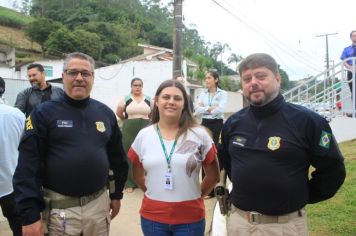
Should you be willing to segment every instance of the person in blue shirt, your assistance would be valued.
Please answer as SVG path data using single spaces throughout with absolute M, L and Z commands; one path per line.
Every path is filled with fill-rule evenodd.
M 356 57 L 356 30 L 352 30 L 350 34 L 350 38 L 352 42 L 352 44 L 344 49 L 340 58 L 342 60 L 344 60 L 353 57 Z M 353 93 L 353 83 L 355 83 L 355 81 L 353 81 L 353 77 L 354 79 L 356 75 L 354 76 L 352 75 L 356 73 L 355 66 L 356 68 L 356 60 L 354 59 L 350 59 L 345 61 L 344 61 L 344 65 L 347 71 L 347 78 L 351 93 L 352 95 Z M 355 106 L 356 109 L 356 100 L 354 100 Z
M 205 126 L 207 128 L 212 132 L 213 140 L 216 146 L 218 144 L 219 136 L 223 125 L 224 115 L 227 99 L 227 93 L 223 90 L 218 87 L 219 81 L 219 75 L 215 70 L 211 70 L 206 73 L 205 77 L 206 89 L 199 96 L 197 104 L 195 108 L 195 113 L 201 115 L 202 119 L 201 125 Z M 211 192 L 208 197 L 213 197 L 215 193 Z M 204 171 L 203 176 L 204 178 Z

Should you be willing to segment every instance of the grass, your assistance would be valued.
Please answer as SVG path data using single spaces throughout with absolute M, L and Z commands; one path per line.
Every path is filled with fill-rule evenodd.
M 311 236 L 356 236 L 356 139 L 351 141 L 345 142 L 340 144 L 340 149 L 345 158 L 345 163 L 347 175 L 343 185 L 334 197 L 326 201 L 307 206 L 309 234 Z
M 4 7 L 0 7 L 0 24 L 3 25 L 11 27 L 20 28 L 21 28 L 32 21 L 33 21 L 33 18 L 17 12 L 13 10 Z

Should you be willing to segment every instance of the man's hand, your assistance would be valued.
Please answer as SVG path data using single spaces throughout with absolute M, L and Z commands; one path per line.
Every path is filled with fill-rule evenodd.
M 43 236 L 44 234 L 44 229 L 43 224 L 41 219 L 29 225 L 22 226 L 23 236 Z
M 111 219 L 113 219 L 119 212 L 121 205 L 121 204 L 120 200 L 113 199 L 112 201 L 111 199 L 110 207 L 110 211 Z

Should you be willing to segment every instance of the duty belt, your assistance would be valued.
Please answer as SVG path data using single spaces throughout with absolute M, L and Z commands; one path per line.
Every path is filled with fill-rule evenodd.
M 298 217 L 302 217 L 303 215 L 302 209 L 288 214 L 277 216 L 265 215 L 257 212 L 251 211 L 245 211 L 235 207 L 236 206 L 232 206 L 233 210 L 232 209 L 232 214 L 234 211 L 244 218 L 251 224 L 262 224 L 277 223 L 284 224 L 282 223 L 287 223 L 288 221 Z
M 80 197 L 76 197 L 66 196 L 65 198 L 61 199 L 50 199 L 50 204 L 49 202 L 50 208 L 51 209 L 63 209 L 81 206 L 83 206 L 96 199 L 104 193 L 105 190 L 106 192 L 106 187 L 103 187 L 103 188 L 96 192 L 92 194 Z

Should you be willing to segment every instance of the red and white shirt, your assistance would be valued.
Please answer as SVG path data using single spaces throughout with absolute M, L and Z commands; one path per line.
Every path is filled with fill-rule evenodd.
M 141 130 L 134 141 L 128 153 L 129 158 L 133 164 L 143 166 L 146 173 L 145 180 L 145 184 L 147 188 L 141 207 L 140 214 L 145 218 L 162 223 L 173 224 L 192 223 L 200 220 L 205 217 L 205 208 L 201 193 L 199 177 L 200 170 L 202 166 L 210 165 L 215 158 L 217 152 L 213 142 L 207 131 L 202 127 L 194 127 L 188 130 L 185 135 L 181 135 L 178 140 L 173 154 L 171 160 L 171 171 L 173 183 L 173 190 L 165 189 L 165 175 L 168 169 L 166 158 L 156 129 L 156 125 L 152 125 Z M 169 154 L 175 140 L 163 140 L 167 152 Z

